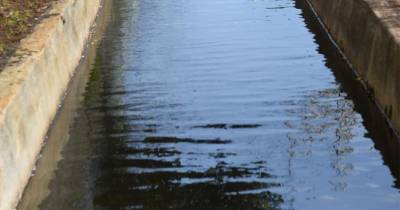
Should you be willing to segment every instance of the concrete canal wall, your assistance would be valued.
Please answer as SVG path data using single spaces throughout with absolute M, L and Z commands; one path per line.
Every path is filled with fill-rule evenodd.
M 371 94 L 375 99 L 390 120 L 395 129 L 400 130 L 400 15 L 400 2 L 396 0 L 308 0 L 330 33 L 345 55 L 350 61 L 362 81 L 364 81 Z
M 78 64 L 90 33 L 90 28 L 100 7 L 100 0 L 61 0 L 55 5 L 35 28 L 33 33 L 22 41 L 20 46 L 5 68 L 0 71 L 0 210 L 10 210 L 15 208 L 28 181 L 50 125 L 56 113 L 62 98 Z

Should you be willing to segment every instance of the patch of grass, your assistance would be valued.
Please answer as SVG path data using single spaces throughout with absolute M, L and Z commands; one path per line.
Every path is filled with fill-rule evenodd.
M 0 66 L 18 44 L 20 40 L 30 33 L 34 25 L 38 20 L 41 15 L 49 8 L 51 2 L 57 0 L 0 0 Z
M 3 52 L 5 51 L 5 44 L 0 41 L 0 55 L 4 53 Z

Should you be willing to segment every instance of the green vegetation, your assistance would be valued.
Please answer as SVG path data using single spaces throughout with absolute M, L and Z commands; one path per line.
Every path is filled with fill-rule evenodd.
M 4 59 L 8 51 L 12 51 L 15 46 L 23 38 L 30 32 L 35 22 L 37 21 L 41 14 L 43 14 L 49 6 L 51 1 L 55 0 L 0 0 L 0 59 Z

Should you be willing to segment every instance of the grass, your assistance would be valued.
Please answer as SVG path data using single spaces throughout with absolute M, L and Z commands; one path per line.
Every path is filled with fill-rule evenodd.
M 0 61 L 3 60 L 4 61 L 8 55 L 10 55 L 18 44 L 20 40 L 30 33 L 34 25 L 38 20 L 41 14 L 43 14 L 54 0 L 0 0 Z

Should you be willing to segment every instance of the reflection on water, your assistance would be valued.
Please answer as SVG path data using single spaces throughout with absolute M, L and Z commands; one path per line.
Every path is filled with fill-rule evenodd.
M 332 70 L 336 78 L 340 83 L 342 89 L 349 95 L 346 97 L 354 102 L 354 109 L 362 114 L 364 126 L 368 129 L 368 132 L 364 135 L 372 140 L 373 140 L 375 148 L 379 150 L 384 160 L 384 164 L 389 166 L 389 168 L 395 178 L 394 186 L 400 190 L 400 142 L 398 137 L 391 129 L 387 121 L 373 102 L 371 102 L 368 95 L 360 83 L 354 82 L 357 77 L 352 72 L 349 66 L 345 63 L 341 62 L 342 58 L 335 50 L 335 46 L 331 45 L 329 38 L 322 29 L 316 18 L 314 18 L 312 12 L 307 5 L 305 1 L 300 0 L 296 2 L 296 7 L 302 10 L 304 18 L 308 28 L 315 34 L 315 38 L 318 44 L 318 51 L 323 54 L 328 58 L 325 65 Z
M 148 0 L 114 0 L 108 29 L 95 55 L 81 105 L 73 113 L 75 117 L 68 132 L 69 141 L 62 149 L 63 160 L 59 161 L 56 173 L 46 188 L 51 192 L 42 197 L 37 207 L 30 205 L 33 196 L 26 192 L 20 209 L 245 209 L 398 209 L 400 205 L 399 180 L 399 145 L 375 107 L 357 84 L 348 66 L 330 43 L 301 0 L 252 1 L 248 0 Z M 34 177 L 30 183 L 39 182 L 43 177 Z M 58 140 L 55 136 L 49 139 L 49 145 Z M 32 183 L 28 192 L 39 188 Z M 37 169 L 46 168 L 40 161 Z M 43 157 L 51 158 L 45 151 Z

